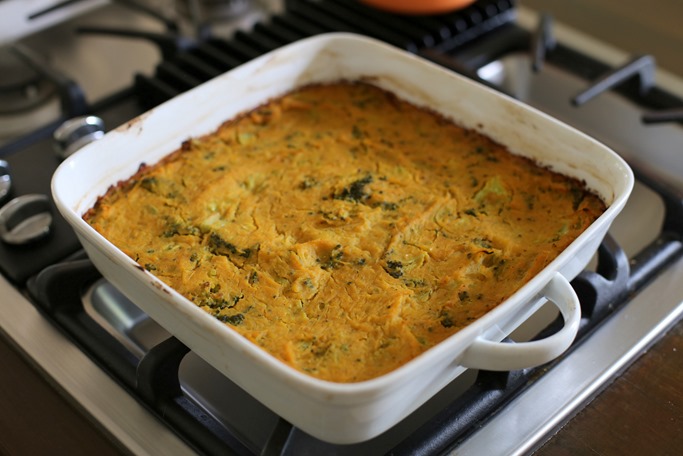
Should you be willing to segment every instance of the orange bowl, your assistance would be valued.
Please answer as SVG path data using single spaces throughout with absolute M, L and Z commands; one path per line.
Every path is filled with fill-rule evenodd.
M 365 4 L 388 11 L 405 14 L 435 14 L 448 12 L 462 8 L 474 3 L 475 0 L 360 0 Z

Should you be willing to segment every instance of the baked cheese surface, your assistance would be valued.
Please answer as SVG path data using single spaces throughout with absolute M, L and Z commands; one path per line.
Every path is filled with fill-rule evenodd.
M 355 382 L 374 378 L 395 369 L 461 329 L 502 302 L 547 265 L 606 209 L 604 203 L 577 181 L 545 169 L 472 130 L 465 129 L 432 112 L 401 100 L 391 93 L 364 83 L 343 82 L 303 87 L 223 124 L 214 134 L 187 140 L 179 149 L 157 164 L 142 167 L 134 177 L 111 188 L 83 218 L 135 261 L 210 314 L 285 363 L 314 377 L 337 382 Z

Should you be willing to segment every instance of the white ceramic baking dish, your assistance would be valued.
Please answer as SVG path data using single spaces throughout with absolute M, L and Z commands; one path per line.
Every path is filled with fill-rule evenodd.
M 183 94 L 120 127 L 71 156 L 56 171 L 51 188 L 59 210 L 75 230 L 90 258 L 101 272 L 132 301 L 195 352 L 283 418 L 316 437 L 336 444 L 365 441 L 389 429 L 468 368 L 512 370 L 546 363 L 563 352 L 574 339 L 580 319 L 579 301 L 568 282 L 588 264 L 613 219 L 624 206 L 633 184 L 632 172 L 622 159 L 600 143 L 538 111 L 408 53 L 370 39 L 348 34 L 327 34 L 301 41 L 263 56 Z M 466 127 L 480 131 L 519 153 L 562 173 L 581 179 L 607 202 L 609 209 L 550 265 L 505 302 L 474 323 L 393 372 L 368 381 L 349 384 L 334 383 L 310 377 L 283 364 L 201 310 L 131 260 L 86 224 L 81 217 L 111 185 L 134 174 L 142 162 L 154 163 L 188 138 L 212 132 L 223 121 L 303 84 L 341 79 L 365 79 L 419 105 L 430 107 Z M 540 341 L 513 344 L 499 342 L 546 301 L 554 302 L 566 321 L 560 332 Z

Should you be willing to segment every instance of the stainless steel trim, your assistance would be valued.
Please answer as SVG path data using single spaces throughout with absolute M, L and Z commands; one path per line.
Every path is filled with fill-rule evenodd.
M 107 431 L 113 439 L 135 455 L 157 455 L 161 454 L 190 455 L 196 454 L 185 443 L 150 413 L 58 331 L 6 280 L 0 276 L 0 294 L 2 301 L 0 308 L 0 336 L 19 348 L 24 357 L 41 371 L 58 390 L 99 427 Z

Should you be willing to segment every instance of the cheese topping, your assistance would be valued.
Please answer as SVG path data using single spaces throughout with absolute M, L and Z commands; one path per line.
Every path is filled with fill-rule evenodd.
M 462 128 L 436 114 L 398 99 L 395 95 L 367 84 L 343 82 L 303 87 L 224 124 L 213 134 L 186 141 L 181 148 L 156 165 L 142 167 L 134 177 L 111 188 L 83 218 L 127 255 L 210 314 L 284 362 L 317 378 L 339 382 L 356 382 L 383 375 L 410 360 L 496 307 L 548 264 L 605 210 L 603 202 L 577 181 L 544 169 L 476 132 Z

